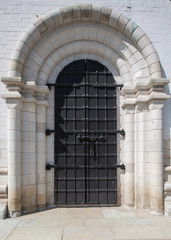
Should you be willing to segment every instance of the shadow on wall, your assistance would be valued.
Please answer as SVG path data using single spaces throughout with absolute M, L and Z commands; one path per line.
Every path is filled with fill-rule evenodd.
M 164 161 L 164 166 L 166 167 L 171 165 L 171 99 L 168 99 L 165 104 L 163 110 L 163 143 Z M 164 89 L 165 93 L 171 96 L 171 85 L 170 87 L 168 83 L 168 85 L 166 85 Z M 162 72 L 162 76 L 163 78 L 167 78 L 164 68 L 161 65 Z

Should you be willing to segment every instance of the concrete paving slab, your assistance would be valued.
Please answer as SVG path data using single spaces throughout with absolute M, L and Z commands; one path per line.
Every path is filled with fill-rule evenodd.
M 129 218 L 127 219 L 130 224 L 136 226 L 140 226 L 138 225 L 143 226 L 154 226 L 155 224 L 154 220 L 153 222 L 152 219 L 144 218 L 137 218 L 133 217 L 135 218 Z
M 103 209 L 102 207 L 102 212 L 105 218 L 120 218 L 120 214 L 119 216 L 118 211 L 112 208 L 105 208 Z
M 97 239 L 101 240 L 108 239 L 114 239 L 114 235 L 111 230 L 110 228 L 102 227 L 104 226 L 99 227 L 95 226 L 97 227 L 91 226 L 93 227 L 74 227 L 76 228 L 71 227 L 67 227 L 64 229 L 63 240 L 80 240 Z
M 168 235 L 167 235 L 163 232 L 161 232 L 161 229 L 157 227 L 153 226 L 147 227 L 149 226 L 114 226 L 116 227 L 111 227 L 111 229 L 114 235 L 116 240 L 132 240 L 137 239 L 142 240 L 146 239 L 150 240 L 168 239 Z
M 113 226 L 117 225 L 115 226 L 120 226 L 124 225 L 125 226 L 130 225 L 129 221 L 126 219 L 121 219 L 115 218 L 117 219 L 85 219 L 85 226 Z
M 0 219 L 0 240 L 2 240 L 6 239 L 6 238 L 16 227 L 20 222 L 22 220 L 14 219 L 3 219 L 5 220 Z
M 5 239 L 8 240 L 34 240 L 48 240 L 62 240 L 63 228 L 59 227 L 31 227 L 33 228 L 27 227 L 19 227 L 21 228 L 17 228 Z

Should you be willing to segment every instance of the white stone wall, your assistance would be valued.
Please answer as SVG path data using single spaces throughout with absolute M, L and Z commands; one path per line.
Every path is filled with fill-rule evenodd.
M 167 0 L 126 0 L 111 0 L 113 1 L 106 0 L 104 1 L 94 0 L 93 4 L 110 7 L 130 18 L 142 28 L 149 37 L 157 51 L 162 65 L 163 73 L 163 77 L 171 79 L 171 70 L 170 66 L 171 58 L 171 1 Z M 20 38 L 23 32 L 29 27 L 30 23 L 35 21 L 39 17 L 56 8 L 68 5 L 81 4 L 88 3 L 92 4 L 91 0 L 64 0 L 66 1 L 58 0 L 51 0 L 47 1 L 41 0 L 30 1 L 26 0 L 0 0 L 0 73 L 0 77 L 5 77 L 7 75 L 9 60 L 17 42 Z M 0 167 L 7 167 L 7 108 L 4 100 L 0 99 Z M 164 116 L 164 123 L 163 127 L 164 131 L 164 137 L 165 141 L 164 148 L 165 165 L 166 167 L 171 164 L 170 156 L 171 150 L 171 142 L 170 138 L 171 132 L 170 128 L 171 126 L 171 100 L 168 100 L 163 112 Z M 47 128 L 53 129 L 53 91 L 51 91 L 48 99 L 50 106 L 47 110 Z M 53 193 L 50 189 L 54 189 L 53 184 L 53 174 L 51 170 L 50 172 L 47 172 L 47 202 L 52 205 Z M 52 163 L 54 158 L 53 151 L 53 134 L 47 138 L 47 162 Z M 0 183 L 6 184 L 7 180 L 7 175 L 0 172 Z M 5 89 L 4 85 L 0 81 L 0 94 L 4 93 Z M 171 89 L 171 83 L 166 89 L 167 93 L 170 93 Z M 164 180 L 169 181 L 168 173 Z

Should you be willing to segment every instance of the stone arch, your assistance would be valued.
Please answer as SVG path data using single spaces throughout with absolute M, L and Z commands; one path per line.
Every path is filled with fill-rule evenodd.
M 151 77 L 161 77 L 161 71 L 159 58 L 150 40 L 140 27 L 131 20 L 120 13 L 116 12 L 112 9 L 104 7 L 100 7 L 92 5 L 77 5 L 79 6 L 66 7 L 50 12 L 36 21 L 26 32 L 19 41 L 12 55 L 8 75 L 10 77 L 23 77 L 24 81 L 37 81 L 37 75 L 48 57 L 54 52 L 58 52 L 59 53 L 57 57 L 60 58 L 61 50 L 67 54 L 75 54 L 73 43 L 81 52 L 82 50 L 79 45 L 80 42 L 87 41 L 87 53 L 93 53 L 91 46 L 89 47 L 93 41 L 101 46 L 103 45 L 105 49 L 102 51 L 101 47 L 96 49 L 98 55 L 100 54 L 101 58 L 104 58 L 107 54 L 111 56 L 115 54 L 119 55 L 117 60 L 122 59 L 126 62 L 130 69 L 124 70 L 131 75 L 133 80 L 140 78 L 148 79 Z M 121 69 L 127 68 L 122 66 L 117 66 L 118 69 L 123 68 Z
M 132 207 L 149 209 L 158 213 L 163 212 L 163 167 L 162 162 L 163 158 L 162 151 L 162 109 L 164 101 L 169 97 L 163 92 L 163 88 L 169 81 L 161 78 L 161 68 L 158 55 L 152 43 L 142 29 L 130 19 L 110 8 L 88 5 L 78 5 L 76 6 L 66 7 L 52 11 L 40 18 L 28 28 L 17 44 L 10 60 L 8 78 L 2 78 L 2 82 L 7 85 L 9 91 L 2 96 L 6 101 L 8 108 L 8 121 L 9 125 L 8 136 L 8 207 L 11 216 L 17 216 L 23 211 L 29 212 L 38 209 L 43 208 L 47 205 L 46 176 L 45 166 L 47 162 L 46 141 L 45 131 L 47 126 L 47 112 L 52 113 L 53 109 L 48 108 L 47 97 L 49 90 L 45 83 L 49 82 L 54 83 L 59 72 L 72 61 L 84 58 L 96 60 L 104 64 L 112 73 L 117 83 L 124 83 L 120 99 L 121 128 L 124 128 L 126 133 L 125 138 L 121 140 L 120 151 L 121 159 L 127 167 L 121 183 L 122 204 Z M 25 165 L 24 170 L 28 180 L 26 184 L 22 185 L 22 175 L 21 164 Z M 146 169 L 157 169 L 151 172 Z M 143 173 L 137 170 L 144 169 Z M 157 129 L 158 134 L 154 135 Z

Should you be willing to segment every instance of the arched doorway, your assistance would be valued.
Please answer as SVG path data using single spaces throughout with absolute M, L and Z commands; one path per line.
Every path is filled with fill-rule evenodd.
M 163 160 L 162 137 L 162 108 L 168 96 L 163 92 L 163 88 L 170 81 L 162 78 L 160 62 L 156 51 L 148 37 L 140 27 L 130 19 L 110 8 L 87 5 L 79 5 L 54 10 L 36 21 L 30 27 L 18 42 L 11 58 L 7 78 L 2 78 L 2 82 L 7 85 L 9 91 L 2 96 L 6 101 L 8 109 L 8 208 L 11 216 L 20 215 L 22 211 L 30 212 L 54 204 L 54 182 L 52 170 L 51 175 L 46 172 L 46 163 L 53 160 L 52 154 L 53 150 L 49 152 L 49 146 L 53 146 L 53 139 L 48 139 L 45 135 L 46 128 L 53 128 L 54 119 L 53 112 L 54 98 L 49 99 L 49 90 L 46 84 L 50 83 L 55 84 L 56 78 L 63 68 L 74 61 L 81 59 L 91 59 L 99 62 L 106 66 L 111 72 L 118 84 L 124 84 L 120 98 L 120 125 L 126 133 L 119 150 L 120 156 L 126 167 L 125 173 L 122 177 L 121 186 L 121 203 L 126 206 L 147 209 L 159 213 L 163 212 Z
M 104 66 L 97 61 L 89 60 L 79 60 L 73 62 L 65 67 L 59 75 L 55 84 L 55 204 L 62 205 L 111 204 L 117 203 L 117 115 L 116 90 L 116 84 L 110 71 Z

